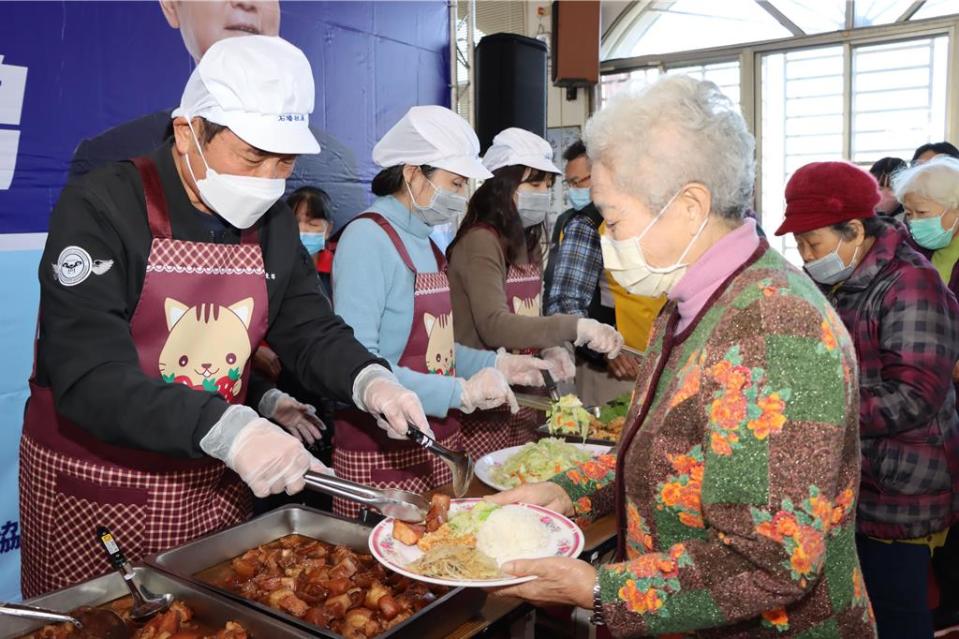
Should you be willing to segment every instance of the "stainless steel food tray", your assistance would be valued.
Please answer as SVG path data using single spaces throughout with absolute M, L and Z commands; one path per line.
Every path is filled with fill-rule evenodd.
M 244 553 L 248 550 L 291 534 L 298 534 L 314 538 L 328 543 L 347 546 L 359 552 L 369 553 L 368 538 L 372 529 L 354 521 L 346 520 L 318 510 L 298 505 L 287 505 L 237 526 L 199 538 L 176 548 L 145 558 L 147 564 L 248 606 L 308 631 L 315 636 L 341 637 L 331 630 L 320 628 L 291 615 L 196 579 L 193 575 Z M 455 588 L 402 623 L 391 628 L 377 637 L 413 636 L 422 639 L 443 638 L 465 622 L 479 610 L 485 601 L 485 593 L 478 589 Z
M 548 424 L 542 424 L 535 431 L 539 438 L 552 437 L 559 438 L 571 443 L 582 443 L 616 447 L 618 442 L 604 439 L 590 438 L 589 437 L 584 440 L 581 436 L 577 435 L 560 433 L 554 434 L 550 434 Z
M 204 589 L 191 585 L 150 568 L 137 566 L 135 570 L 139 581 L 153 592 L 173 594 L 177 599 L 181 599 L 194 610 L 197 619 L 205 624 L 220 626 L 231 620 L 241 623 L 254 639 L 308 639 L 311 635 L 271 617 L 218 596 Z M 59 611 L 68 612 L 82 606 L 99 606 L 123 597 L 129 594 L 120 576 L 114 572 L 86 582 L 29 600 L 25 603 Z M 21 636 L 43 627 L 46 623 L 0 616 L 0 639 L 10 639 Z

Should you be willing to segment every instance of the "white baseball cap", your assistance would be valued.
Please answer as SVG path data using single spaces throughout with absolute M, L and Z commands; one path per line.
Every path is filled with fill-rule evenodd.
M 441 106 L 413 106 L 382 138 L 373 149 L 372 158 L 377 165 L 386 168 L 405 164 L 434 166 L 468 178 L 487 179 L 493 176 L 483 165 L 479 158 L 480 145 L 477 136 L 466 120 L 449 109 Z
M 483 158 L 483 163 L 488 170 L 493 171 L 505 166 L 521 165 L 551 173 L 561 174 L 562 172 L 552 161 L 553 151 L 549 143 L 541 137 L 521 128 L 512 127 L 502 131 L 495 136 L 491 145 Z
M 285 154 L 319 154 L 320 146 L 309 127 L 309 115 L 313 112 L 315 92 L 311 66 L 302 51 L 280 37 L 256 35 L 222 39 L 211 46 L 203 56 L 187 82 L 179 107 L 172 112 L 172 117 L 202 117 L 211 122 L 225 126 L 250 145 L 267 152 Z

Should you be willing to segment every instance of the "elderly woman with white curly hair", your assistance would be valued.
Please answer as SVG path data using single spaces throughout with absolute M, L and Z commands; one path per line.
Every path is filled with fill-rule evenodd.
M 941 154 L 926 162 L 893 174 L 892 185 L 896 198 L 903 203 L 906 221 L 913 239 L 921 248 L 952 292 L 959 297 L 959 209 L 959 160 Z
M 618 97 L 587 123 L 584 136 L 592 162 L 593 197 L 609 228 L 602 245 L 606 266 L 625 289 L 640 295 L 668 294 L 669 302 L 654 327 L 618 450 L 563 472 L 548 482 L 527 485 L 492 497 L 497 503 L 536 502 L 584 521 L 615 511 L 620 525 L 616 560 L 599 566 L 565 558 L 513 561 L 503 571 L 536 579 L 498 592 L 543 604 L 571 604 L 593 610 L 593 618 L 619 637 L 671 634 L 716 637 L 873 637 L 875 628 L 855 549 L 853 517 L 859 481 L 858 390 L 854 348 L 843 324 L 810 279 L 790 265 L 760 238 L 753 220 L 744 218 L 754 184 L 754 141 L 737 111 L 712 83 L 673 76 L 637 94 Z

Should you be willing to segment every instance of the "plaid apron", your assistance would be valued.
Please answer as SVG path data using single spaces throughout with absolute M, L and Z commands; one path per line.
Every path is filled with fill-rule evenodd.
M 544 412 L 522 407 L 516 415 L 509 413 L 509 406 L 462 415 L 462 429 L 466 450 L 475 461 L 491 452 L 533 441 L 537 438 L 535 429 L 546 422 Z M 542 281 L 542 269 L 537 265 L 509 266 L 505 286 L 507 304 L 514 314 L 536 317 L 541 315 Z M 530 394 L 543 394 L 542 388 L 518 388 L 517 390 Z M 536 354 L 538 349 L 522 349 L 521 354 Z
M 367 485 L 383 488 L 397 488 L 419 493 L 448 484 L 452 479 L 451 472 L 444 461 L 410 441 L 390 439 L 376 424 L 372 416 L 357 410 L 339 412 L 335 420 L 333 467 L 339 477 Z M 388 220 L 379 214 L 368 212 L 353 219 L 369 219 L 375 221 L 389 237 L 406 266 L 414 275 L 414 295 L 413 320 L 406 347 L 398 362 L 400 366 L 422 373 L 455 376 L 455 350 L 453 334 L 452 311 L 445 257 L 435 244 L 431 243 L 439 272 L 421 273 L 417 271 L 402 241 Z M 445 419 L 430 418 L 429 422 L 439 443 L 455 450 L 463 450 L 459 411 L 451 411 Z M 358 517 L 361 507 L 354 502 L 334 497 L 334 512 L 343 516 Z
M 20 450 L 20 509 L 22 525 L 22 593 L 29 598 L 85 580 L 110 570 L 104 554 L 94 536 L 96 526 L 106 525 L 118 535 L 131 562 L 250 517 L 253 497 L 237 475 L 213 458 L 189 459 L 107 444 L 57 413 L 52 391 L 32 381 Z M 173 240 L 169 215 L 157 168 L 148 157 L 133 160 L 141 176 L 153 239 L 140 298 L 129 325 L 142 371 L 149 377 L 190 386 L 200 392 L 218 393 L 232 404 L 245 400 L 249 375 L 249 355 L 266 333 L 268 303 L 262 254 L 255 230 L 244 231 L 240 244 L 229 245 Z

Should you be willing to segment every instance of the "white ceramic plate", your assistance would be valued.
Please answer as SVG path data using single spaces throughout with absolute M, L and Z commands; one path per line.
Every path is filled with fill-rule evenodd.
M 417 546 L 407 546 L 392 538 L 393 518 L 387 518 L 379 523 L 370 534 L 369 545 L 372 554 L 384 567 L 413 579 L 434 584 L 452 587 L 497 587 L 523 583 L 536 577 L 511 577 L 489 580 L 456 580 L 428 577 L 409 571 L 405 567 L 422 556 L 422 552 Z M 577 558 L 584 547 L 584 535 L 581 529 L 569 519 L 555 512 L 539 506 L 527 504 L 513 504 L 503 508 L 523 508 L 532 510 L 538 514 L 540 523 L 547 529 L 549 542 L 535 558 L 559 556 Z M 451 500 L 450 514 L 469 509 L 482 500 L 476 498 Z
M 507 485 L 495 481 L 493 472 L 515 454 L 521 450 L 523 446 L 515 446 L 495 451 L 484 456 L 475 463 L 475 474 L 486 485 L 497 490 L 502 491 L 510 489 Z M 611 446 L 575 443 L 571 444 L 595 457 L 605 454 L 611 450 Z

